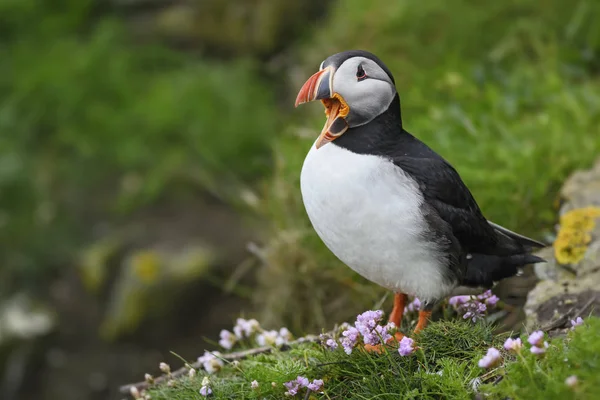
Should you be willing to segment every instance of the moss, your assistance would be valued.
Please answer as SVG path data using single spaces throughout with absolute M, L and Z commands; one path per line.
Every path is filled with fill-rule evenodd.
M 560 220 L 560 229 L 553 245 L 556 259 L 561 264 L 577 264 L 583 259 L 588 246 L 592 239 L 591 233 L 596 224 L 595 219 L 600 217 L 600 207 L 587 207 L 569 211 L 562 216 Z

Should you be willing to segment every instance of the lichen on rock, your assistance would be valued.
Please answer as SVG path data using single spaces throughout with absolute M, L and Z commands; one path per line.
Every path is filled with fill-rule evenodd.
M 575 172 L 566 182 L 561 191 L 563 202 L 558 232 L 552 248 L 543 249 L 539 255 L 546 259 L 547 263 L 534 265 L 536 276 L 541 280 L 529 294 L 525 308 L 527 319 L 526 325 L 530 329 L 552 323 L 562 316 L 573 317 L 577 314 L 584 317 L 591 312 L 597 315 L 600 313 L 600 159 L 593 169 Z
M 563 265 L 579 263 L 584 257 L 589 244 L 592 240 L 591 232 L 596 225 L 596 219 L 600 219 L 600 207 L 584 207 L 586 208 L 574 209 L 564 214 L 560 219 L 560 228 L 556 239 L 553 246 L 556 260 Z

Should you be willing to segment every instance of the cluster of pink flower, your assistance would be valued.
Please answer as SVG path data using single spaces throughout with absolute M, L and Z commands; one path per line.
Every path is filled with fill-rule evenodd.
M 528 337 L 527 342 L 531 345 L 530 352 L 536 355 L 543 355 L 549 347 L 548 342 L 544 340 L 545 336 L 544 332 L 539 330 L 531 333 Z M 494 348 L 489 348 L 486 355 L 478 362 L 479 367 L 488 369 L 497 366 L 502 361 L 502 357 L 499 351 Z M 508 338 L 503 345 L 504 349 L 515 354 L 520 354 L 524 344 L 520 338 Z M 571 330 L 583 324 L 583 319 L 580 317 L 571 321 Z
M 353 326 L 346 323 L 342 325 L 341 339 L 340 343 L 347 355 L 351 354 L 354 348 L 360 343 L 371 345 L 385 344 L 392 338 L 397 329 L 392 322 L 382 325 L 383 312 L 380 309 L 375 311 L 367 311 L 358 315 L 356 320 Z M 399 342 L 399 353 L 403 356 L 413 353 L 415 349 L 413 340 L 409 338 L 405 337 Z M 334 350 L 338 348 L 338 342 L 334 339 L 326 335 L 321 335 L 321 340 L 323 345 L 330 350 Z
M 227 330 L 222 330 L 220 333 L 219 345 L 228 350 L 232 349 L 235 344 L 244 339 L 252 339 L 260 346 L 274 346 L 279 347 L 290 342 L 292 340 L 292 336 L 290 332 L 286 327 L 282 328 L 278 331 L 274 330 L 264 330 L 258 321 L 254 319 L 247 320 L 242 318 L 238 318 L 232 332 Z
M 306 388 L 311 391 L 318 392 L 322 390 L 324 382 L 320 379 L 316 379 L 310 382 L 308 378 L 299 375 L 296 379 L 285 383 L 284 384 L 287 390 L 285 393 L 286 396 L 295 396 L 302 388 Z
M 460 315 L 465 319 L 470 319 L 474 322 L 484 317 L 486 311 L 490 308 L 494 308 L 499 300 L 499 298 L 491 292 L 491 290 L 487 290 L 486 292 L 476 296 L 467 295 L 463 296 L 454 296 L 449 299 L 449 303 L 457 312 Z
M 495 307 L 499 299 L 498 297 L 491 292 L 491 290 L 488 290 L 477 296 L 472 295 L 454 296 L 449 299 L 449 304 L 465 319 L 470 319 L 474 322 L 482 318 L 487 310 Z M 415 297 L 404 309 L 404 313 L 409 313 L 419 311 L 421 307 L 421 303 L 420 299 Z

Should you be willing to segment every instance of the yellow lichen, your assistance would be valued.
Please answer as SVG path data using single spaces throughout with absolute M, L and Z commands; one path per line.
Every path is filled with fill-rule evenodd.
M 556 260 L 561 264 L 576 264 L 582 260 L 589 244 L 592 240 L 591 233 L 595 226 L 595 219 L 600 217 L 600 207 L 587 207 L 570 211 L 564 214 L 560 219 L 560 228 L 556 239 L 553 246 Z
M 134 274 L 143 282 L 147 284 L 153 283 L 157 278 L 160 266 L 160 255 L 153 251 L 148 250 L 144 251 L 141 251 L 133 255 L 131 262 Z

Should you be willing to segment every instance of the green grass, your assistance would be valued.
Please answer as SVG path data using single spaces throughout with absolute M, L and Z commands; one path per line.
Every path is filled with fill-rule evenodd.
M 594 399 L 600 379 L 600 339 L 596 336 L 600 326 L 600 319 L 590 317 L 583 326 L 551 341 L 546 355 L 539 357 L 530 353 L 528 343 L 521 351 L 522 357 L 502 351 L 504 363 L 489 372 L 478 367 L 477 362 L 491 345 L 501 350 L 504 337 L 493 337 L 490 326 L 451 320 L 433 323 L 416 338 L 422 349 L 411 356 L 402 357 L 392 348 L 380 355 L 355 350 L 349 357 L 340 349 L 333 351 L 324 350 L 317 344 L 302 344 L 286 352 L 277 351 L 243 360 L 238 364 L 228 364 L 220 372 L 209 376 L 215 399 L 279 399 L 284 397 L 284 383 L 302 375 L 312 379 L 324 379 L 324 394 L 311 393 L 312 399 L 437 399 L 441 398 L 472 399 L 475 392 L 484 393 L 492 399 L 512 398 L 517 399 Z M 204 375 L 200 374 L 194 378 L 185 378 L 176 382 L 175 387 L 161 386 L 150 391 L 151 399 L 202 399 L 199 393 Z M 577 375 L 580 384 L 574 389 L 567 387 L 564 380 L 571 375 Z M 249 383 L 258 380 L 260 390 L 252 390 Z M 476 378 L 482 383 L 474 392 L 473 382 Z M 304 391 L 295 397 L 304 398 Z M 521 338 L 526 342 L 527 334 Z

